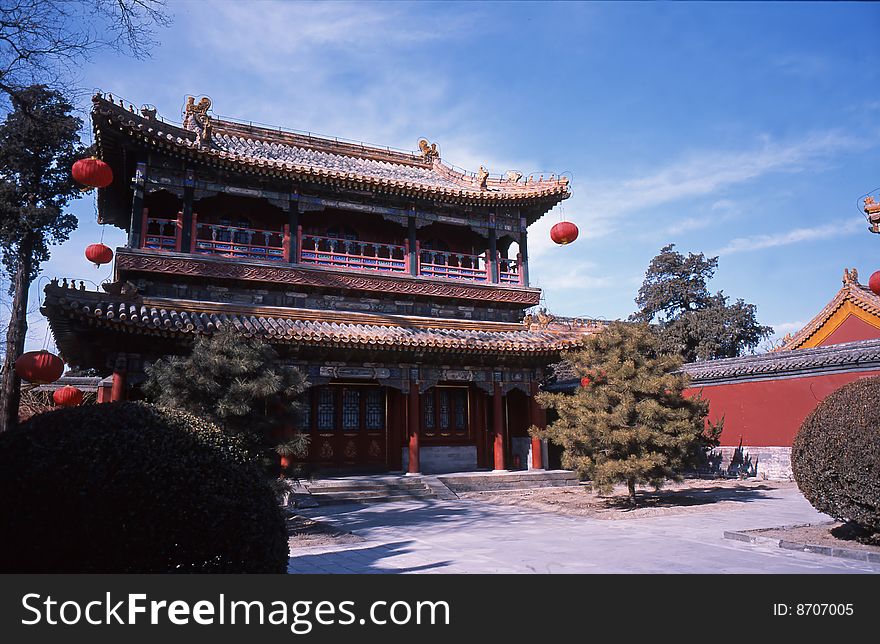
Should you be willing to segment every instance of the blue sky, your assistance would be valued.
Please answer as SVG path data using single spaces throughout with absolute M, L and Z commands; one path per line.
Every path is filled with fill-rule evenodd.
M 864 282 L 879 265 L 880 236 L 868 234 L 856 204 L 860 195 L 880 189 L 880 6 L 871 4 L 717 3 L 375 3 L 169 2 L 175 24 L 161 33 L 151 60 L 136 61 L 104 52 L 80 70 L 80 85 L 109 91 L 135 104 L 154 103 L 163 117 L 178 120 L 186 94 L 211 96 L 216 114 L 413 150 L 420 136 L 438 142 L 444 161 L 473 170 L 484 164 L 491 172 L 569 173 L 573 196 L 563 204 L 564 216 L 581 227 L 578 242 L 560 249 L 548 240 L 549 227 L 559 219 L 559 207 L 529 229 L 532 283 L 544 289 L 546 306 L 558 314 L 614 318 L 628 316 L 648 262 L 665 243 L 722 257 L 713 288 L 757 304 L 760 322 L 773 325 L 781 335 L 806 323 L 838 290 L 843 267 L 857 266 Z M 44 275 L 103 280 L 111 269 L 94 269 L 82 256 L 83 247 L 102 236 L 95 222 L 93 197 L 73 204 L 81 227 L 44 267 Z M 34 315 L 28 347 L 42 345 L 46 326 Z M 122 232 L 108 227 L 103 238 L 111 246 L 123 243 Z

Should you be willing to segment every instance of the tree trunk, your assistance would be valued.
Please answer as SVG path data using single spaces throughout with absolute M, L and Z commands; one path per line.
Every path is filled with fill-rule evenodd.
M 27 329 L 27 316 L 28 296 L 32 263 L 33 239 L 32 235 L 27 235 L 19 245 L 17 266 L 13 281 L 13 300 L 6 340 L 6 352 L 3 366 L 2 381 L 2 389 L 0 389 L 0 432 L 13 429 L 17 426 L 20 396 L 20 379 L 15 372 L 15 361 L 23 353 Z
M 630 505 L 635 506 L 636 504 L 636 481 L 633 477 L 627 480 L 629 495 L 629 499 Z

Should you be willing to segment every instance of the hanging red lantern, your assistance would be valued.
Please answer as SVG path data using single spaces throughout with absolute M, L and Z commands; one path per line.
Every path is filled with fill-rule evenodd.
M 876 271 L 870 276 L 868 284 L 871 291 L 876 295 L 880 295 L 880 271 Z
M 583 377 L 580 381 L 580 384 L 582 388 L 586 388 L 586 387 L 590 386 L 591 382 L 592 382 L 591 378 L 587 377 Z
M 47 384 L 57 381 L 62 375 L 64 368 L 64 362 L 57 356 L 46 350 L 25 352 L 15 361 L 15 371 L 19 377 L 33 384 Z
M 560 245 L 566 245 L 571 243 L 577 239 L 579 232 L 578 228 L 573 222 L 563 221 L 556 224 L 551 228 L 550 235 L 553 242 Z
M 291 462 L 291 458 L 288 456 L 280 456 L 280 466 L 282 470 L 287 470 L 289 467 Z
M 86 159 L 81 159 L 74 163 L 71 170 L 73 178 L 78 182 L 92 188 L 104 188 L 111 184 L 113 180 L 113 173 L 111 167 L 103 161 L 94 157 Z
M 98 267 L 102 264 L 106 264 L 113 260 L 113 251 L 107 246 L 102 243 L 96 243 L 88 246 L 85 251 L 85 256 L 89 261 L 93 263 Z
M 71 385 L 67 385 L 58 389 L 53 394 L 53 400 L 58 407 L 71 407 L 81 405 L 84 396 L 81 390 Z

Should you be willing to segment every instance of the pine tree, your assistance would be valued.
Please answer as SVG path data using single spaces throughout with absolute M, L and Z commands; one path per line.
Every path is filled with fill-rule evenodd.
M 718 266 L 718 257 L 707 257 L 702 253 L 684 255 L 675 250 L 674 243 L 662 248 L 659 254 L 652 259 L 636 299 L 639 309 L 630 319 L 641 322 L 655 322 L 660 332 L 661 348 L 680 353 L 686 362 L 739 356 L 746 351 L 755 349 L 765 339 L 772 335 L 773 328 L 758 323 L 756 306 L 738 298 L 733 304 L 723 292 L 710 293 L 707 282 L 713 277 Z
M 608 493 L 616 482 L 625 482 L 628 487 L 630 503 L 636 504 L 636 484 L 650 484 L 659 489 L 667 478 L 678 479 L 684 469 L 697 464 L 706 449 L 717 445 L 722 424 L 710 425 L 705 421 L 709 403 L 698 397 L 685 397 L 681 394 L 688 384 L 688 376 L 676 370 L 683 364 L 680 356 L 661 352 L 658 337 L 646 324 L 616 322 L 587 339 L 584 348 L 565 356 L 583 382 L 574 394 L 541 392 L 536 398 L 541 405 L 556 411 L 558 418 L 545 429 L 531 428 L 532 435 L 560 445 L 563 449 L 563 465 L 590 479 L 601 492 Z
M 277 352 L 268 344 L 258 339 L 246 338 L 231 329 L 223 329 L 211 336 L 202 336 L 197 339 L 189 357 L 172 356 L 160 359 L 148 368 L 144 390 L 148 397 L 161 406 L 180 409 L 209 420 L 229 432 L 248 436 L 254 445 L 265 442 L 267 431 L 281 427 L 294 427 L 300 408 L 298 398 L 309 385 L 300 369 L 280 365 Z
M 0 432 L 17 426 L 20 392 L 20 381 L 14 370 L 14 362 L 23 353 L 27 328 L 27 309 L 29 288 L 39 272 L 41 263 L 48 259 L 50 246 L 64 242 L 78 225 L 75 216 L 64 211 L 69 201 L 81 193 L 71 176 L 70 169 L 74 160 L 86 154 L 86 150 L 80 143 L 81 120 L 73 115 L 73 107 L 61 94 L 38 85 L 21 90 L 15 107 L 0 126 L 0 253 L 3 271 L 8 275 L 13 298 L 7 332 L 0 398 Z

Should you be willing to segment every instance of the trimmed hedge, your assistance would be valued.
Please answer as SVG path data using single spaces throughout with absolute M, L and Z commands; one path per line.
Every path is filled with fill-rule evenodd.
M 284 518 L 264 473 L 257 467 L 239 439 L 228 435 L 215 426 L 186 413 L 158 408 L 142 402 L 124 402 L 55 410 L 31 418 L 18 429 L 0 436 L 0 526 L 0 572 L 154 573 L 169 572 L 285 573 L 288 559 L 288 540 Z
M 818 510 L 838 520 L 854 524 L 868 533 L 880 533 L 880 378 L 874 377 L 855 381 L 844 386 L 827 397 L 804 421 L 793 443 L 791 454 L 792 469 L 799 488 L 809 502 Z

